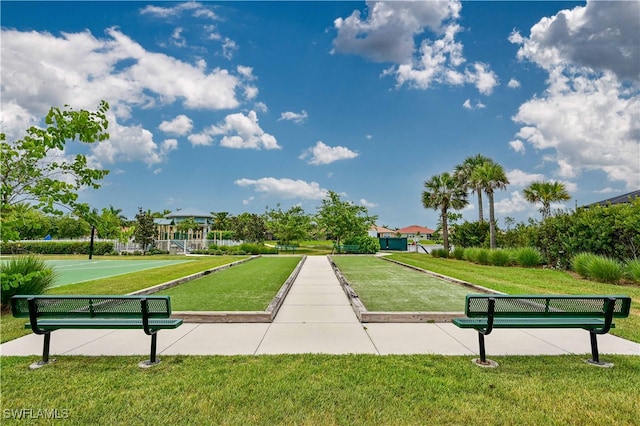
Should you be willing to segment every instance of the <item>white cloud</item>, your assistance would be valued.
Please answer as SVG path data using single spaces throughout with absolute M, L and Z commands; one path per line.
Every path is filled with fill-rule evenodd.
M 463 45 L 456 41 L 454 36 L 463 29 L 455 21 L 459 16 L 462 4 L 456 0 L 446 1 L 387 2 L 367 1 L 368 15 L 363 19 L 359 10 L 354 11 L 348 18 L 338 18 L 333 23 L 338 33 L 334 41 L 334 52 L 360 55 L 377 62 L 390 62 L 396 64 L 386 69 L 382 75 L 394 75 L 399 86 L 406 84 L 419 89 L 426 89 L 437 83 L 454 85 L 473 84 L 482 94 L 490 94 L 498 82 L 497 76 L 485 64 L 475 63 L 468 67 L 464 67 Z M 414 38 L 422 37 L 419 49 L 416 49 Z M 431 39 L 424 34 L 428 28 L 435 37 Z
M 510 79 L 507 85 L 510 88 L 519 88 L 521 85 L 519 81 L 513 78 L 511 79 Z
M 193 127 L 193 123 L 191 119 L 185 115 L 182 114 L 177 116 L 171 121 L 164 121 L 159 125 L 159 129 L 166 133 L 173 134 L 181 136 L 185 135 L 191 131 Z
M 179 16 L 184 13 L 191 12 L 191 16 L 206 18 L 212 20 L 219 20 L 220 18 L 209 8 L 200 3 L 190 1 L 177 4 L 176 6 L 170 7 L 162 7 L 149 5 L 141 9 L 140 13 L 144 15 L 148 15 L 161 18 L 169 18 Z
M 486 106 L 479 101 L 477 101 L 475 105 L 472 105 L 471 101 L 472 100 L 468 99 L 463 103 L 463 108 L 471 110 L 480 109 L 482 109 L 486 107 Z
M 360 199 L 360 201 L 359 201 L 362 206 L 369 208 L 374 208 L 378 206 L 378 204 L 376 203 L 370 202 L 365 199 Z
M 272 135 L 264 132 L 258 123 L 257 115 L 254 111 L 250 111 L 246 116 L 242 113 L 238 113 L 227 115 L 223 123 L 212 126 L 204 132 L 210 136 L 224 135 L 219 144 L 224 147 L 242 149 L 259 149 L 263 148 L 269 150 L 282 148 L 277 143 L 276 138 Z
M 507 177 L 511 185 L 516 186 L 522 187 L 527 186 L 531 183 L 535 181 L 539 181 L 544 180 L 544 174 L 531 174 L 518 169 L 514 169 L 506 172 Z
M 208 146 L 212 144 L 213 142 L 213 137 L 210 135 L 204 132 L 200 133 L 194 134 L 189 135 L 187 139 L 190 141 L 193 146 Z
M 308 116 L 307 112 L 303 109 L 300 113 L 290 112 L 283 112 L 278 120 L 278 121 L 285 120 L 292 121 L 298 124 L 301 124 L 307 120 Z
M 637 23 L 640 18 L 640 8 L 632 2 L 588 2 L 586 6 L 579 6 L 542 20 L 532 27 L 530 37 L 524 37 L 514 30 L 509 40 L 521 45 L 518 54 L 519 59 L 530 60 L 548 72 L 548 87 L 546 91 L 521 105 L 513 120 L 522 126 L 516 137 L 520 140 L 543 152 L 545 161 L 557 163 L 556 175 L 562 178 L 573 178 L 585 171 L 597 170 L 605 172 L 610 181 L 623 181 L 629 189 L 640 187 L 640 92 L 637 85 L 639 79 L 640 41 L 637 31 Z
M 166 140 L 159 146 L 155 141 L 151 132 L 139 126 L 124 126 L 120 125 L 115 117 L 109 117 L 110 124 L 108 131 L 110 135 L 109 139 L 96 144 L 93 147 L 92 154 L 88 156 L 88 160 L 93 164 L 99 165 L 106 164 L 113 164 L 123 161 L 139 161 L 145 163 L 149 166 L 164 162 L 168 154 L 177 148 L 177 141 L 172 139 Z
M 509 142 L 509 145 L 515 152 L 524 154 L 526 150 L 524 143 L 520 140 L 514 140 Z
M 253 187 L 256 192 L 263 193 L 270 197 L 289 199 L 298 198 L 312 200 L 320 200 L 325 198 L 328 192 L 326 189 L 320 188 L 319 184 L 315 182 L 307 182 L 302 180 L 282 179 L 278 179 L 271 177 L 267 177 L 256 180 L 244 178 L 237 180 L 234 183 L 239 186 L 246 187 Z
M 530 60 L 550 71 L 556 67 L 574 66 L 585 67 L 598 72 L 609 71 L 615 74 L 619 79 L 639 81 L 640 77 L 640 38 L 638 34 L 638 22 L 640 22 L 640 8 L 636 2 L 630 1 L 607 2 L 595 1 L 588 1 L 585 6 L 578 6 L 570 10 L 563 10 L 554 16 L 542 19 L 532 27 L 530 36 L 525 38 L 514 32 L 510 38 L 512 42 L 522 45 L 518 53 L 518 57 Z
M 527 201 L 519 191 L 515 191 L 510 194 L 510 197 L 502 199 L 499 201 L 495 202 L 494 206 L 496 213 L 505 215 L 530 210 L 532 210 L 532 204 Z
M 357 157 L 359 154 L 346 148 L 341 146 L 331 147 L 325 144 L 321 141 L 318 141 L 315 146 L 312 147 L 305 151 L 300 157 L 301 159 L 305 159 L 310 156 L 311 157 L 308 163 L 314 165 L 329 164 L 338 160 L 351 159 Z

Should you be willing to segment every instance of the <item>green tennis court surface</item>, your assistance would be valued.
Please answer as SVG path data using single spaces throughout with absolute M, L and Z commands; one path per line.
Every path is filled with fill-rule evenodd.
M 191 260 L 47 260 L 46 263 L 52 267 L 58 275 L 53 287 L 57 287 L 96 279 L 109 277 L 176 264 L 187 262 Z

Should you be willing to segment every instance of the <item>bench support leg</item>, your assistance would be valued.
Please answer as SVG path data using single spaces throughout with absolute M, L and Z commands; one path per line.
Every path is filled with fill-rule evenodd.
M 137 365 L 142 368 L 147 368 L 156 365 L 160 363 L 160 361 L 157 357 L 157 331 L 151 334 L 151 339 L 150 360 L 141 362 Z
M 612 367 L 613 365 L 612 363 L 601 362 L 599 358 L 599 354 L 597 342 L 597 333 L 592 330 L 589 330 L 591 347 L 592 357 L 591 359 L 587 360 L 587 363 L 598 366 L 603 367 Z
M 478 333 L 479 339 L 480 358 L 480 362 L 482 363 L 486 363 L 486 356 L 485 345 L 484 336 L 482 333 Z
M 479 340 L 480 358 L 475 358 L 471 361 L 477 366 L 487 368 L 493 368 L 498 367 L 498 363 L 492 360 L 486 358 L 485 343 L 484 338 L 486 334 L 480 331 L 478 332 Z
M 50 363 L 50 358 L 49 356 L 50 352 L 50 348 L 51 332 L 50 331 L 43 333 L 44 340 L 43 349 L 42 360 L 31 364 L 29 369 L 37 369 L 46 365 Z M 51 361 L 55 361 L 53 358 Z

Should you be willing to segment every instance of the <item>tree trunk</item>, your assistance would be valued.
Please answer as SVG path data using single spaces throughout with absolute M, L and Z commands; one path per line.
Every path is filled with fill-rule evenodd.
M 494 205 L 493 192 L 488 192 L 487 194 L 489 201 L 489 210 L 490 232 L 490 248 L 495 250 L 496 246 L 496 228 L 494 210 Z
M 484 222 L 483 211 L 483 205 L 482 194 L 482 190 L 478 189 L 477 191 L 478 199 L 479 222 Z
M 448 237 L 448 227 L 447 214 L 447 210 L 443 208 L 442 213 L 442 221 L 443 241 L 444 249 L 448 257 L 449 250 Z

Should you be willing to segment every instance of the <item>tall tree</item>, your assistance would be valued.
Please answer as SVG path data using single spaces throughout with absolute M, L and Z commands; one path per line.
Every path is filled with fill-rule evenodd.
M 565 185 L 556 181 L 551 182 L 541 181 L 536 181 L 531 183 L 528 187 L 524 189 L 523 193 L 526 200 L 534 204 L 541 203 L 540 211 L 542 215 L 543 220 L 549 217 L 551 213 L 551 203 L 558 201 L 566 201 L 571 198 L 566 189 Z
M 378 216 L 369 216 L 367 208 L 364 206 L 355 205 L 350 202 L 341 200 L 339 195 L 333 191 L 329 191 L 318 210 L 316 217 L 319 229 L 330 239 L 335 239 L 335 244 L 339 246 L 342 240 L 348 239 L 354 237 L 366 236 L 370 227 L 375 224 Z
M 444 248 L 447 253 L 449 252 L 448 215 L 450 209 L 456 210 L 461 209 L 468 204 L 467 198 L 467 194 L 458 180 L 453 177 L 450 173 L 445 172 L 441 174 L 432 176 L 429 180 L 424 182 L 425 191 L 422 194 L 422 202 L 424 207 L 430 209 L 440 210 L 440 214 L 443 237 Z
M 4 209 L 18 203 L 30 203 L 48 213 L 62 214 L 61 207 L 73 212 L 77 205 L 78 191 L 87 187 L 96 189 L 100 187 L 99 183 L 110 171 L 90 168 L 85 155 L 79 154 L 72 159 L 62 159 L 54 154 L 64 150 L 67 142 L 76 140 L 88 144 L 106 140 L 110 137 L 107 132 L 108 122 L 106 114 L 110 106 L 103 100 L 95 112 L 84 110 L 75 111 L 66 105 L 64 110 L 53 106 L 45 118 L 46 129 L 42 129 L 34 126 L 27 129 L 25 138 L 7 143 L 5 133 L 0 133 L 0 179 L 1 185 L 0 208 Z
M 478 202 L 478 207 L 479 221 L 484 222 L 483 207 L 483 196 L 482 198 L 483 189 L 480 181 L 477 180 L 474 171 L 483 164 L 493 162 L 493 160 L 480 154 L 476 154 L 475 156 L 467 157 L 462 164 L 455 166 L 454 176 L 462 186 L 465 191 L 477 194 Z
M 496 189 L 504 190 L 509 181 L 502 166 L 495 162 L 491 161 L 490 162 L 486 162 L 475 169 L 472 175 L 472 180 L 479 182 L 480 186 L 487 196 L 489 201 L 490 249 L 495 249 L 497 245 L 496 242 L 496 223 L 494 207 L 494 194 Z
M 239 240 L 243 240 L 247 242 L 264 242 L 266 231 L 266 225 L 262 216 L 255 214 L 246 212 L 231 218 L 230 220 L 232 229 L 234 233 L 234 239 Z
M 136 215 L 136 224 L 134 232 L 134 241 L 141 245 L 143 251 L 145 254 L 147 250 L 155 245 L 156 232 L 156 226 L 154 222 L 154 218 L 148 213 L 139 208 L 139 212 Z
M 306 239 L 310 232 L 311 226 L 311 217 L 306 214 L 301 206 L 292 206 L 288 211 L 283 211 L 278 203 L 277 209 L 267 210 L 266 214 L 268 227 L 274 234 L 281 244 L 287 243 L 298 240 L 298 241 Z

